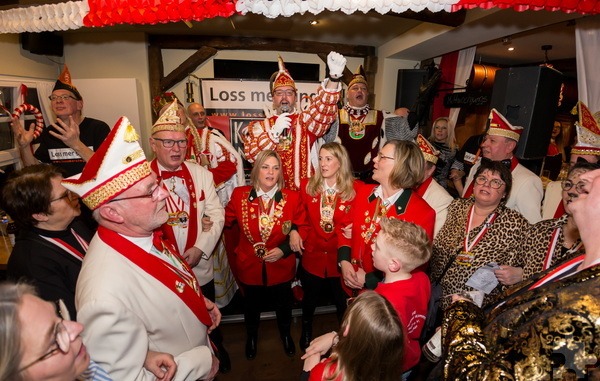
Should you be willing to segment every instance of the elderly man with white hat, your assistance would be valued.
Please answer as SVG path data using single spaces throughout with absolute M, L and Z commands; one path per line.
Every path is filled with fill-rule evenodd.
M 423 135 L 418 134 L 416 140 L 425 160 L 425 170 L 424 177 L 422 181 L 414 191 L 420 196 L 435 210 L 436 214 L 434 229 L 434 239 L 446 220 L 448 207 L 453 200 L 453 198 L 433 177 L 439 157 L 440 153 Z
M 116 380 L 154 380 L 155 376 L 144 368 L 144 362 L 149 352 L 164 352 L 172 355 L 178 367 L 173 380 L 212 380 L 218 370 L 219 363 L 210 346 L 208 332 L 219 324 L 221 315 L 214 303 L 203 297 L 199 284 L 194 273 L 178 251 L 177 247 L 154 231 L 169 219 L 165 201 L 169 194 L 158 182 L 139 144 L 136 131 L 127 118 L 122 117 L 80 174 L 64 180 L 62 185 L 80 195 L 84 203 L 91 209 L 100 226 L 89 246 L 77 284 L 75 298 L 79 321 L 86 326 L 82 337 L 94 360 Z
M 543 188 L 540 178 L 531 171 L 520 164 L 514 153 L 524 127 L 514 126 L 501 114 L 496 109 L 492 109 L 490 113 L 490 124 L 485 138 L 481 145 L 483 159 L 502 162 L 510 168 L 513 180 L 512 190 L 507 201 L 506 206 L 519 212 L 531 223 L 535 223 L 541 220 L 541 204 L 543 196 Z M 464 198 L 470 197 L 473 189 L 473 177 L 480 165 L 479 161 L 471 169 L 465 185 Z
M 579 119 L 576 123 L 577 139 L 577 143 L 572 147 L 570 157 L 570 167 L 572 167 L 578 162 L 585 162 L 593 164 L 598 163 L 600 159 L 600 111 L 593 115 L 586 105 L 580 101 L 577 105 L 573 112 L 577 112 Z M 547 185 L 542 210 L 542 219 L 560 218 L 565 212 L 562 200 L 562 186 L 560 181 L 553 181 Z

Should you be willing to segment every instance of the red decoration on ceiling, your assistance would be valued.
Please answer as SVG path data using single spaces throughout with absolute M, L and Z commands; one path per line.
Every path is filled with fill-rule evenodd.
M 90 11 L 84 18 L 83 22 L 86 27 L 101 27 L 122 24 L 152 24 L 185 21 L 199 21 L 216 17 L 229 17 L 235 13 L 235 0 L 88 0 Z
M 520 12 L 529 10 L 540 11 L 538 10 L 553 11 L 560 11 L 566 13 L 595 14 L 600 13 L 600 0 L 493 0 L 484 2 L 472 0 L 459 0 L 456 4 L 452 5 L 452 12 L 462 9 L 482 8 L 486 9 L 497 8 L 505 9 L 510 8 Z

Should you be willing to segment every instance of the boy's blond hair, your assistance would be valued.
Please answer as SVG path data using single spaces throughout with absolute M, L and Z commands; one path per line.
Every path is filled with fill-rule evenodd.
M 390 219 L 383 217 L 380 222 L 381 229 L 379 233 L 384 235 L 385 250 L 387 250 L 387 254 L 401 262 L 405 271 L 409 272 L 425 263 L 430 259 L 431 253 L 431 248 L 429 239 L 424 229 L 416 224 L 393 218 Z

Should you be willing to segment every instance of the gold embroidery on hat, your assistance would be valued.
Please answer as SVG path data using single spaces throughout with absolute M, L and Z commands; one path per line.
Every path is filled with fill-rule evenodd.
M 124 137 L 124 141 L 129 143 L 138 141 L 139 137 L 134 127 L 130 124 L 129 123 L 125 130 Z
M 140 149 L 127 156 L 123 158 L 122 163 L 124 164 L 128 164 L 141 157 L 144 155 L 144 152 Z
M 121 192 L 142 179 L 150 175 L 151 171 L 149 164 L 145 161 L 121 174 L 115 178 L 101 185 L 100 187 L 83 198 L 83 202 L 92 210 L 96 209 L 97 207 L 113 198 L 117 194 Z

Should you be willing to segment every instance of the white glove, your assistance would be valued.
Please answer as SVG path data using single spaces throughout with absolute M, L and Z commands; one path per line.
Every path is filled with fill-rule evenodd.
M 333 51 L 331 51 L 328 55 L 327 59 L 327 63 L 329 71 L 329 76 L 334 79 L 337 79 L 342 77 L 347 62 L 346 58 L 342 55 Z
M 291 119 L 288 115 L 290 114 L 288 113 L 281 113 L 277 118 L 275 123 L 271 129 L 271 133 L 276 139 L 282 133 L 284 129 L 289 129 L 291 126 Z

